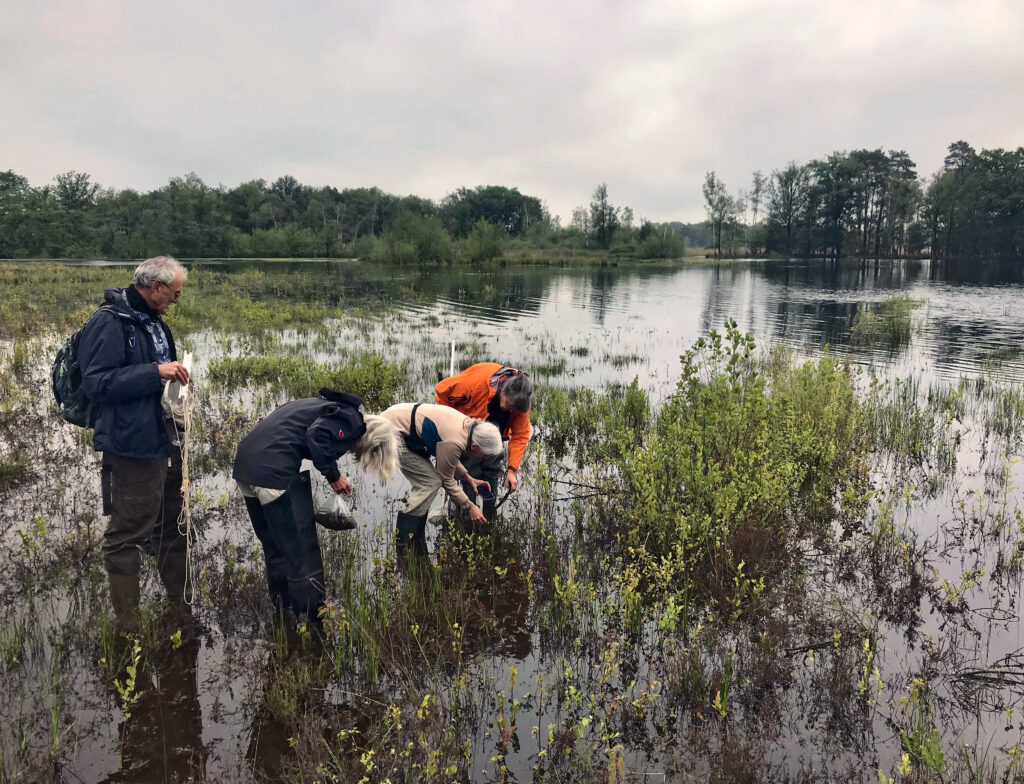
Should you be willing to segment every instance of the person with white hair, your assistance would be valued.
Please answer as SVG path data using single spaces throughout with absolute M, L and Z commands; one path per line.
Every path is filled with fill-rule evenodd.
M 140 263 L 129 287 L 106 289 L 103 303 L 82 329 L 78 352 L 82 375 L 82 389 L 92 405 L 94 449 L 102 453 L 103 512 L 111 516 L 102 539 L 103 564 L 108 574 L 111 600 L 116 620 L 125 631 L 134 628 L 138 622 L 140 551 L 149 543 L 156 551 L 158 572 L 170 598 L 183 599 L 186 577 L 186 541 L 177 524 L 182 504 L 180 439 L 174 422 L 164 414 L 160 400 L 167 381 L 189 382 L 188 369 L 178 361 L 173 335 L 162 317 L 181 294 L 187 271 L 171 256 L 157 256 Z
M 475 493 L 482 488 L 491 490 L 488 482 L 471 477 L 459 460 L 466 454 L 483 458 L 503 454 L 503 446 L 500 432 L 494 424 L 468 417 L 455 409 L 443 405 L 404 403 L 391 406 L 380 415 L 388 420 L 403 438 L 398 452 L 400 469 L 412 486 L 404 510 L 398 513 L 396 524 L 397 544 L 401 552 L 411 547 L 415 552 L 426 553 L 425 526 L 428 512 L 438 490 L 443 488 L 455 505 L 463 508 L 472 522 L 483 523 L 487 521 L 480 508 L 468 497 L 459 482 L 466 482 Z
M 309 471 L 300 471 L 303 459 L 310 460 L 336 493 L 351 493 L 353 484 L 341 474 L 336 461 L 346 453 L 353 452 L 364 471 L 384 483 L 397 469 L 400 443 L 397 431 L 386 418 L 365 413 L 361 397 L 322 387 L 317 398 L 305 398 L 286 403 L 261 420 L 239 444 L 232 474 L 242 494 L 255 532 L 262 545 L 270 596 L 278 610 L 286 608 L 317 623 L 324 596 L 324 575 L 316 522 L 326 525 L 327 521 L 315 519 Z

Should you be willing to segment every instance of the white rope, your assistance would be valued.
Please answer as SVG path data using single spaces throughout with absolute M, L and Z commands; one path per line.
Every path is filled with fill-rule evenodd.
M 189 605 L 193 603 L 195 596 L 191 554 L 195 533 L 191 515 L 190 492 L 190 474 L 192 417 L 195 399 L 194 387 L 195 379 L 191 374 L 192 364 L 192 352 L 185 352 L 182 361 L 190 375 L 188 385 L 182 385 L 176 381 L 170 381 L 165 387 L 163 401 L 164 408 L 171 417 L 176 430 L 180 427 L 180 447 L 182 482 L 181 486 L 182 504 L 177 523 L 178 532 L 186 539 L 185 566 L 185 577 L 182 600 Z
M 182 505 L 177 524 L 179 533 L 186 539 L 185 577 L 182 600 L 191 606 L 195 598 L 192 553 L 193 540 L 195 534 L 191 515 L 190 492 L 190 474 L 192 417 L 195 399 L 194 388 L 194 377 L 190 377 L 182 406 L 183 429 L 180 448 L 181 456 L 182 483 L 181 487 L 182 497 Z

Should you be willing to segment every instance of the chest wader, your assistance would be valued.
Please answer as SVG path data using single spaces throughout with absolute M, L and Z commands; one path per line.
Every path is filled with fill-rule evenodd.
M 325 593 L 322 558 L 316 528 L 310 476 L 308 471 L 303 471 L 291 482 L 283 495 L 267 505 L 261 505 L 256 498 L 244 498 L 257 537 L 263 546 L 270 597 L 278 609 L 288 607 L 298 616 L 304 615 L 317 624 Z

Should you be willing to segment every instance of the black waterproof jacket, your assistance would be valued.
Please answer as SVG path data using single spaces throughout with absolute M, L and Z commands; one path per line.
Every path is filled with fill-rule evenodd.
M 83 390 L 95 407 L 94 449 L 124 457 L 143 459 L 166 457 L 170 452 L 161 403 L 163 384 L 157 368 L 157 361 L 151 338 L 144 326 L 135 320 L 129 321 L 107 311 L 99 310 L 86 323 L 79 345 L 78 353 L 83 375 Z M 120 296 L 121 289 L 106 289 L 104 302 L 128 317 L 132 313 Z M 167 336 L 172 361 L 177 360 L 176 349 L 169 329 L 158 315 L 151 315 Z
M 272 489 L 286 489 L 291 481 L 298 476 L 302 459 L 309 459 L 328 482 L 334 483 L 341 476 L 336 461 L 353 447 L 366 430 L 359 407 L 362 401 L 354 396 L 346 396 L 351 402 L 347 403 L 317 398 L 304 398 L 284 404 L 263 419 L 239 444 L 232 477 L 250 485 Z

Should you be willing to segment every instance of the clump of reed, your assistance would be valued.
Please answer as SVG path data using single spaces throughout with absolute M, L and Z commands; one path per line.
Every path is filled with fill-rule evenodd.
M 882 345 L 892 351 L 905 345 L 909 342 L 912 332 L 911 312 L 921 304 L 906 295 L 898 295 L 887 298 L 873 308 L 860 310 L 855 316 L 851 329 L 851 339 L 854 344 L 871 347 Z

